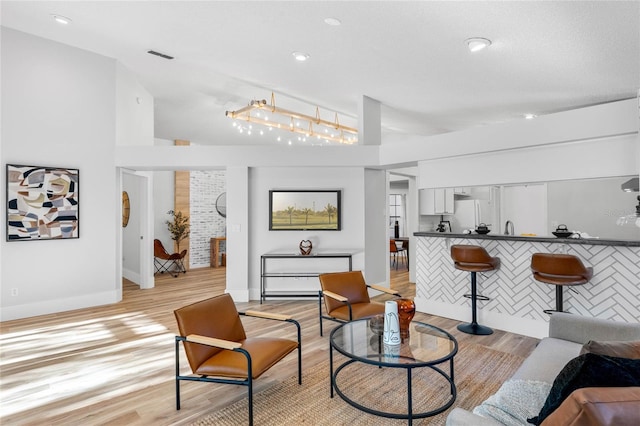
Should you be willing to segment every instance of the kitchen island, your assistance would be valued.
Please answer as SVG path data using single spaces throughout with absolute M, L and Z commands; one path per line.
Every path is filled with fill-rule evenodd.
M 548 328 L 548 316 L 543 310 L 555 307 L 555 287 L 534 280 L 531 273 L 530 264 L 532 254 L 537 252 L 573 254 L 580 258 L 585 265 L 594 267 L 594 277 L 585 285 L 564 289 L 564 310 L 581 315 L 636 323 L 640 317 L 640 241 L 631 240 L 582 239 L 530 236 L 488 235 L 429 232 L 416 232 L 416 239 L 416 309 L 421 312 L 447 317 L 466 322 L 470 321 L 471 314 L 470 300 L 462 296 L 470 291 L 469 273 L 455 269 L 450 256 L 450 246 L 456 244 L 480 245 L 486 249 L 490 255 L 501 259 L 501 267 L 496 271 L 478 274 L 478 293 L 490 297 L 489 301 L 478 301 L 478 322 L 490 327 L 539 338 L 546 336 Z

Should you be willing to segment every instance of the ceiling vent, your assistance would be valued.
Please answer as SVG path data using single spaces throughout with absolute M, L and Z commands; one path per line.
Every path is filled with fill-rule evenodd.
M 164 58 L 165 59 L 171 60 L 175 57 L 168 55 L 152 50 L 148 50 L 147 53 Z

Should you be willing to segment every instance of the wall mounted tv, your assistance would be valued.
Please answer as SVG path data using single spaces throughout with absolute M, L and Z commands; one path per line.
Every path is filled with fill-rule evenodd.
M 269 190 L 269 230 L 279 231 L 284 230 L 298 230 L 336 231 L 341 230 L 341 190 Z

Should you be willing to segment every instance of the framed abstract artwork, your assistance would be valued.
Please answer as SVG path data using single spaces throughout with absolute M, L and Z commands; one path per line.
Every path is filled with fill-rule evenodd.
M 6 234 L 7 241 L 24 241 L 66 239 L 79 238 L 79 170 L 75 169 L 35 166 L 13 165 L 7 164 L 6 174 L 7 190 L 7 225 Z

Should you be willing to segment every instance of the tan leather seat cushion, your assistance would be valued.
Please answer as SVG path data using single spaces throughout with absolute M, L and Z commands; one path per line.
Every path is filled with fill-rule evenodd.
M 379 314 L 384 314 L 386 306 L 380 303 L 370 302 L 372 303 L 357 303 L 352 305 L 352 309 L 353 319 L 358 319 L 369 318 Z M 346 321 L 349 321 L 349 311 L 348 306 L 344 305 L 331 311 L 330 316 Z
M 266 338 L 249 338 L 240 342 L 245 350 L 250 354 L 252 362 L 252 377 L 256 379 L 285 356 L 297 348 L 297 342 L 291 340 L 276 338 Z M 241 353 L 232 351 L 220 351 L 200 365 L 193 373 L 202 375 L 235 378 L 247 378 L 247 363 L 245 355 Z

